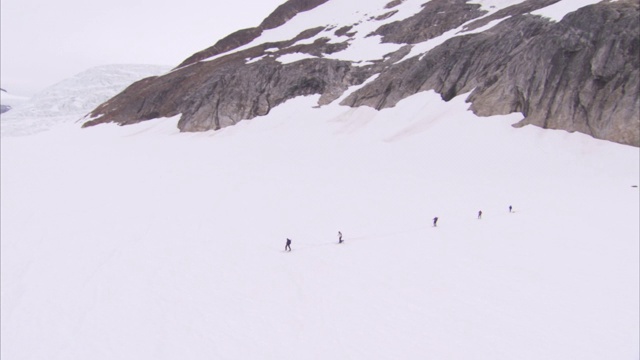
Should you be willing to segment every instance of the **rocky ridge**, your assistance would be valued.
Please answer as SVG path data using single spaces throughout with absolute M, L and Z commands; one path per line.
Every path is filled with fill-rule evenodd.
M 212 47 L 193 55 L 168 74 L 139 81 L 94 110 L 85 126 L 114 121 L 123 125 L 156 118 L 181 115 L 178 125 L 181 131 L 202 131 L 221 128 L 268 113 L 271 109 L 296 96 L 320 94 L 320 106 L 339 99 L 351 86 L 367 84 L 347 95 L 340 104 L 351 106 L 368 106 L 380 109 L 393 106 L 399 101 L 420 91 L 435 90 L 446 100 L 468 92 L 472 111 L 484 116 L 520 112 L 525 116 L 517 126 L 529 124 L 548 128 L 582 132 L 598 138 L 640 147 L 640 0 L 626 0 L 599 3 L 580 8 L 556 22 L 531 13 L 558 2 L 555 0 L 531 0 L 518 2 L 489 14 L 479 5 L 463 0 L 434 0 L 427 2 L 413 15 L 395 20 L 406 1 L 392 1 L 361 21 L 376 25 L 374 31 L 359 35 L 361 23 L 312 26 L 284 40 L 259 42 L 264 30 L 277 28 L 299 14 L 322 6 L 328 0 L 291 0 L 277 8 L 258 28 L 241 30 L 221 40 Z M 341 52 L 350 48 L 358 37 L 378 36 L 382 44 L 394 45 L 395 49 L 379 59 L 356 61 L 340 57 Z M 421 45 L 453 32 L 446 40 L 425 51 L 418 51 Z M 291 63 L 281 60 L 294 54 L 305 56 Z

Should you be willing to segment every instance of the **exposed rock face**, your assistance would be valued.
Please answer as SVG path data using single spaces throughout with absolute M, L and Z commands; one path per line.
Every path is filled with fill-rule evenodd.
M 354 106 L 366 105 L 379 109 L 392 106 L 404 98 L 420 91 L 435 90 L 446 100 L 475 89 L 469 98 L 473 112 L 483 116 L 521 112 L 526 116 L 518 125 L 533 124 L 541 127 L 581 132 L 600 138 L 640 147 L 640 53 L 640 30 L 637 4 L 623 2 L 585 7 L 569 15 L 557 24 L 533 15 L 515 15 L 511 8 L 511 17 L 489 30 L 481 33 L 453 38 L 425 55 L 422 59 L 414 58 L 386 69 L 375 81 L 346 99 L 343 104 Z
M 448 30 L 454 29 L 470 20 L 481 16 L 485 13 L 479 10 L 480 5 L 476 4 L 467 4 L 465 0 L 433 0 L 423 5 L 422 10 L 413 16 L 403 20 L 384 25 L 377 29 L 373 34 L 382 36 L 382 41 L 387 42 L 407 44 L 413 44 L 425 41 L 441 35 Z
M 188 58 L 177 67 L 182 67 L 219 54 L 227 52 L 249 43 L 261 35 L 264 30 L 273 29 L 285 23 L 299 13 L 310 10 L 324 3 L 329 0 L 289 0 L 278 8 L 261 23 L 258 27 L 240 30 L 226 37 L 219 41 L 213 46 L 197 53 Z
M 340 44 L 328 44 L 325 39 L 316 40 L 312 44 L 287 47 L 297 40 L 316 34 L 319 30 L 313 29 L 285 43 L 270 43 L 232 54 L 212 61 L 200 62 L 181 68 L 161 77 L 147 78 L 132 85 L 116 97 L 98 107 L 92 114 L 105 114 L 96 120 L 88 121 L 85 126 L 106 122 L 116 122 L 124 125 L 155 118 L 173 116 L 181 113 L 182 117 L 178 125 L 182 131 L 203 131 L 235 124 L 241 120 L 267 114 L 271 108 L 297 96 L 322 94 L 321 102 L 328 103 L 340 96 L 347 87 L 364 81 L 368 75 L 366 69 L 354 68 L 350 62 L 330 59 L 308 59 L 289 64 L 282 64 L 274 60 L 275 56 L 296 52 L 314 54 L 331 53 L 345 47 Z M 265 55 L 265 50 L 279 47 L 286 49 L 271 53 L 271 57 L 247 64 L 244 59 Z
M 330 25 L 310 28 L 287 40 L 257 45 L 240 51 L 230 51 L 251 42 L 265 30 L 279 26 L 300 12 L 310 10 L 330 0 L 291 0 L 281 6 L 258 27 L 239 31 L 220 41 L 212 47 L 193 55 L 170 74 L 140 81 L 92 112 L 93 119 L 86 126 L 107 122 L 128 124 L 150 119 L 182 114 L 178 127 L 183 131 L 203 131 L 235 124 L 239 121 L 267 114 L 272 108 L 296 96 L 321 94 L 319 106 L 334 101 L 350 86 L 360 84 L 373 75 L 378 77 L 348 96 L 341 104 L 351 106 L 368 106 L 380 109 L 393 106 L 399 101 L 418 92 L 435 89 L 446 100 L 467 92 L 472 92 L 468 99 L 474 112 L 483 116 L 520 112 L 526 117 L 519 125 L 532 124 L 543 127 L 581 132 L 604 139 L 640 147 L 640 0 L 628 0 L 587 6 L 567 15 L 558 23 L 529 13 L 554 3 L 559 0 L 528 0 L 500 10 L 488 16 L 478 5 L 462 0 L 431 0 L 414 15 L 398 21 L 392 20 L 404 2 L 399 0 L 389 2 L 383 11 L 367 19 L 381 24 L 370 36 L 380 36 L 383 42 L 397 44 L 397 50 L 366 65 L 324 57 L 349 47 L 358 31 L 357 24 Z M 417 57 L 405 58 L 412 46 L 440 36 L 454 29 L 477 31 L 494 20 L 503 20 L 485 31 L 457 35 Z M 291 63 L 277 61 L 279 57 L 294 53 L 307 54 L 309 58 Z M 220 55 L 209 62 L 200 60 Z
M 333 100 L 354 82 L 350 63 L 336 60 L 304 60 L 290 64 L 282 65 L 272 60 L 267 60 L 245 66 L 230 67 L 228 71 L 210 79 L 202 85 L 204 89 L 208 89 L 207 96 L 202 99 L 202 103 L 194 103 L 183 110 L 183 117 L 178 126 L 185 131 L 200 131 L 215 129 L 234 124 L 241 120 L 267 114 L 274 107 L 292 98 L 304 95 L 321 94 L 325 97 L 335 93 Z
M 550 34 L 536 39 L 504 69 L 505 76 L 481 89 L 469 99 L 474 103 L 473 109 L 480 114 L 490 113 L 495 103 L 512 104 L 510 110 L 523 112 L 527 117 L 520 124 L 534 124 L 542 127 L 582 132 L 600 138 L 640 146 L 640 36 L 638 6 L 631 12 L 627 4 L 614 4 L 587 7 L 567 16 L 562 22 L 550 29 Z M 502 93 L 500 88 L 513 89 L 506 99 Z M 543 74 L 544 81 L 532 81 L 536 74 Z

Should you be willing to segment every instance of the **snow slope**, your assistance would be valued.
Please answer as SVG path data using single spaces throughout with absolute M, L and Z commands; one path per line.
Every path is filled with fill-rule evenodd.
M 27 101 L 14 108 L 9 112 L 2 115 L 1 124 L 1 132 L 3 136 L 20 134 L 24 135 L 47 130 L 56 124 L 76 121 L 99 105 L 120 92 L 135 81 L 151 76 L 156 76 L 170 70 L 169 66 L 151 65 L 136 65 L 118 64 L 101 66 L 89 69 L 56 84 L 35 95 Z
M 1 90 L 0 91 L 0 105 L 6 106 L 10 108 L 13 108 L 27 101 L 28 97 L 13 94 L 3 89 Z
M 29 137 L 4 137 L 1 144 L 2 358 L 93 359 L 585 359 L 633 359 L 639 356 L 639 193 L 639 149 L 559 131 L 510 127 L 520 115 L 480 118 L 465 110 L 464 95 L 445 104 L 433 92 L 418 94 L 385 111 L 330 106 L 314 110 L 317 97 L 299 98 L 273 110 L 269 115 L 215 132 L 178 134 L 173 119 L 161 119 L 125 127 L 108 125 L 80 130 L 72 123 Z M 293 239 L 293 252 L 283 253 L 286 237 Z M 337 231 L 344 233 L 345 243 L 337 245 Z M 434 215 L 440 217 L 437 228 L 430 225 Z

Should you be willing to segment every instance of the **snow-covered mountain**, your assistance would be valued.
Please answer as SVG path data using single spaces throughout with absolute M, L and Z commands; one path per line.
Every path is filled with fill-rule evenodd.
M 120 64 L 95 67 L 82 72 L 70 78 L 53 85 L 35 95 L 10 112 L 3 115 L 1 125 L 2 135 L 11 134 L 29 134 L 48 129 L 59 123 L 77 121 L 97 106 L 120 92 L 133 83 L 141 79 L 162 74 L 171 69 L 167 66 L 151 65 Z
M 326 92 L 293 97 L 255 118 L 213 131 L 189 133 L 179 131 L 181 114 L 120 126 L 112 124 L 81 128 L 72 102 L 42 101 L 31 112 L 65 120 L 47 122 L 50 131 L 38 132 L 42 117 L 25 115 L 18 131 L 6 131 L 2 116 L 0 191 L 0 359 L 279 359 L 417 359 L 566 360 L 637 359 L 640 355 L 640 153 L 638 148 L 574 133 L 531 126 L 512 127 L 525 118 L 521 113 L 480 117 L 468 108 L 471 90 L 446 100 L 434 90 L 421 91 L 380 109 L 342 105 L 342 101 L 375 80 L 348 87 L 336 100 Z M 344 7 L 327 13 L 361 18 L 354 2 L 342 1 Z M 576 2 L 563 0 L 548 17 L 558 18 Z M 172 106 L 173 92 L 158 93 L 153 102 Z M 282 18 L 310 24 L 313 19 L 285 12 Z M 196 78 L 205 60 L 186 66 Z M 131 85 L 137 91 L 165 76 Z M 293 60 L 305 54 L 278 55 L 278 61 Z M 216 89 L 227 92 L 235 78 L 223 77 L 227 85 Z M 480 1 L 499 9 L 506 1 Z M 287 237 L 293 240 L 291 252 L 283 252 Z M 97 81 L 79 81 L 76 90 Z M 277 36 L 276 27 L 260 36 Z M 259 101 L 272 104 L 273 98 L 265 95 Z M 346 241 L 338 245 L 338 230 Z
M 17 95 L 10 93 L 4 89 L 0 88 L 0 115 L 27 101 L 28 97 Z
M 402 1 L 374 0 L 363 2 L 340 0 L 290 0 L 279 7 L 257 27 L 238 31 L 221 40 L 213 46 L 189 57 L 173 71 L 163 76 L 136 84 L 93 111 L 86 126 L 109 122 L 128 124 L 155 118 L 182 115 L 178 126 L 183 131 L 204 131 L 232 125 L 241 120 L 262 116 L 293 97 L 320 94 L 319 107 L 335 101 L 351 107 L 368 106 L 379 110 L 394 106 L 401 100 L 420 92 L 434 90 L 446 101 L 467 92 L 471 110 L 483 116 L 522 112 L 524 118 L 517 126 L 531 124 L 545 128 L 577 131 L 602 139 L 640 147 L 640 22 L 640 1 L 558 0 L 408 0 Z

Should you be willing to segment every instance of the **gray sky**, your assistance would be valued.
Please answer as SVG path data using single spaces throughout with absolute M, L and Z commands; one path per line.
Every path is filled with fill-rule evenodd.
M 69 77 L 95 66 L 110 64 L 149 64 L 174 66 L 192 54 L 212 45 L 219 39 L 236 30 L 256 26 L 278 6 L 287 0 L 186 0 L 167 2 L 163 1 L 133 0 L 86 1 L 80 0 L 0 0 L 0 80 L 3 88 L 16 95 L 31 95 Z

